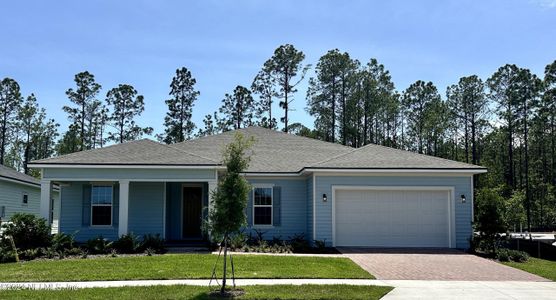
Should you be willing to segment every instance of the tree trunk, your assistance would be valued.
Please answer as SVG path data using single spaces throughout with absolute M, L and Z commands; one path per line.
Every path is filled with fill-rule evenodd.
M 347 125 L 346 110 L 345 81 L 345 75 L 343 75 L 342 78 L 342 96 L 341 94 L 342 100 L 342 143 L 343 145 L 347 145 Z
M 511 105 L 508 105 L 508 160 L 509 158 L 508 166 L 509 168 L 507 181 L 509 186 L 513 189 L 515 188 L 514 174 L 513 149 L 513 125 L 512 123 L 513 121 L 511 117 Z
M 524 106 L 524 136 L 525 158 L 525 190 L 527 206 L 527 217 L 528 227 L 531 231 L 531 197 L 529 187 L 529 172 L 528 137 L 528 124 L 527 115 L 528 111 L 527 100 L 525 100 Z
M 288 133 L 288 101 L 289 81 L 289 76 L 287 68 L 286 67 L 285 74 L 285 81 L 284 92 L 285 96 L 284 107 L 285 112 L 284 123 L 284 132 Z
M 85 98 L 82 94 L 82 101 L 81 114 L 82 112 L 81 119 L 81 141 L 80 150 L 82 151 L 84 150 L 85 134 L 85 113 L 86 109 Z
M 228 236 L 227 232 L 224 236 L 224 256 L 223 273 L 223 277 L 221 290 L 221 294 L 224 294 L 226 286 L 227 265 L 227 248 Z
M 336 90 L 336 85 L 335 76 L 332 81 L 332 113 L 331 111 L 332 117 L 331 115 L 332 119 L 331 138 L 331 142 L 334 143 L 335 141 L 335 134 L 336 114 L 336 93 L 335 88 Z

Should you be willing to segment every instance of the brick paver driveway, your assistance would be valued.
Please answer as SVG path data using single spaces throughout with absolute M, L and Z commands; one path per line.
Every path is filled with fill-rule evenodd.
M 378 279 L 387 280 L 450 280 L 473 281 L 548 281 L 547 279 L 473 255 L 451 249 L 378 249 L 356 248 L 339 248 L 337 249 L 360 266 L 372 274 Z

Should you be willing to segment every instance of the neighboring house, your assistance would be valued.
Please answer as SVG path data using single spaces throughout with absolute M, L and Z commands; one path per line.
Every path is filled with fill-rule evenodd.
M 410 247 L 436 247 L 467 248 L 472 231 L 473 207 L 473 175 L 487 171 L 482 167 L 371 144 L 357 149 L 257 127 L 237 130 L 256 139 L 250 164 L 245 176 L 253 187 L 246 212 L 248 221 L 246 231 L 261 230 L 269 240 L 274 237 L 285 239 L 303 233 L 309 241 L 320 240 L 331 246 Z M 235 130 L 171 145 L 160 144 L 146 139 L 32 162 L 32 167 L 42 169 L 42 192 L 41 211 L 43 216 L 48 217 L 50 193 L 53 184 L 61 184 L 61 207 L 60 230 L 69 233 L 77 231 L 76 239 L 83 241 L 101 235 L 112 240 L 130 231 L 136 234 L 160 234 L 169 241 L 197 240 L 202 238 L 202 220 L 210 209 L 208 199 L 224 169 L 221 161 L 222 149 L 233 139 Z
M 18 213 L 28 213 L 40 216 L 40 206 L 41 186 L 39 180 L 31 176 L 27 175 L 5 166 L 0 165 L 0 217 L 2 222 L 9 221 L 13 214 Z M 51 205 L 52 209 L 49 216 L 52 221 L 53 232 L 57 233 L 57 221 L 59 218 L 59 204 L 59 193 L 56 187 L 51 196 Z

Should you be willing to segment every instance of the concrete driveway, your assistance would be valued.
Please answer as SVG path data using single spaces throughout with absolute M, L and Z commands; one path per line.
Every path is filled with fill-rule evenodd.
M 338 248 L 338 250 L 380 280 L 426 280 L 451 281 L 545 281 L 549 280 L 502 264 L 457 250 L 449 249 L 392 249 L 346 248 Z

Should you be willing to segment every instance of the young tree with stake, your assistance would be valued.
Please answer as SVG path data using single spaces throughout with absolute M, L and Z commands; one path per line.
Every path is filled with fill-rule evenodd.
M 226 166 L 226 171 L 218 185 L 216 191 L 212 194 L 211 205 L 212 209 L 209 213 L 208 220 L 208 229 L 213 239 L 222 240 L 222 244 L 224 251 L 223 278 L 222 279 L 221 294 L 225 294 L 227 269 L 227 254 L 230 234 L 239 231 L 242 226 L 246 223 L 245 209 L 247 205 L 248 194 L 251 188 L 246 179 L 241 175 L 247 168 L 250 161 L 250 157 L 247 153 L 254 143 L 254 138 L 247 138 L 238 132 L 231 143 L 226 146 L 223 156 L 223 162 Z M 233 271 L 233 262 L 232 264 L 232 273 Z

